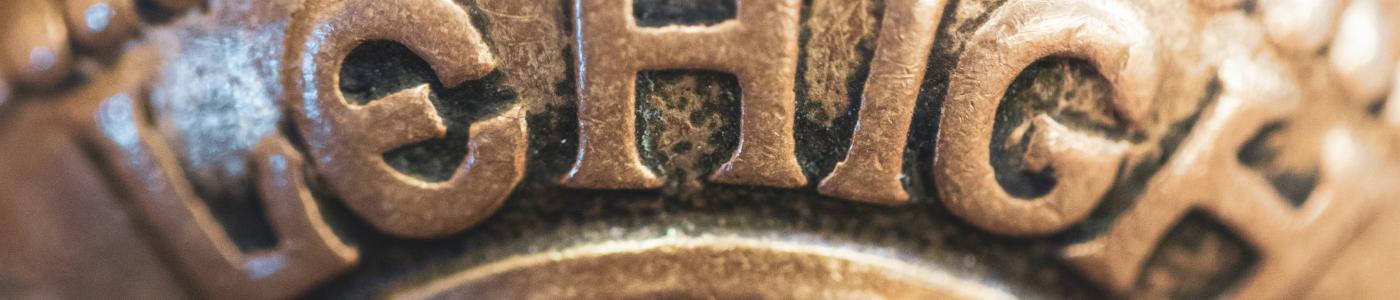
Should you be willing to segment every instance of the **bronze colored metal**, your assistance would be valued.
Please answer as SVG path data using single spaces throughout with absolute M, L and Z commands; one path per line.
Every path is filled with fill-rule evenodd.
M 819 184 L 818 191 L 825 195 L 873 203 L 896 204 L 907 202 L 909 197 L 900 180 L 903 170 L 903 152 L 917 96 L 925 74 L 928 57 L 934 42 L 934 32 L 941 19 L 941 13 L 947 2 L 942 0 L 900 0 L 886 3 L 884 26 L 888 32 L 879 37 L 879 48 L 871 62 L 871 76 L 867 81 L 858 121 L 846 159 L 836 165 L 834 170 Z
M 494 55 L 498 63 L 497 67 L 505 76 L 505 84 L 517 92 L 520 104 L 527 114 L 542 112 L 564 104 L 575 102 L 574 98 L 555 95 L 555 84 L 569 80 L 570 64 L 561 52 L 570 49 L 572 32 L 566 29 L 569 23 L 565 16 L 570 14 L 568 6 L 546 1 L 495 0 L 480 0 L 476 2 L 482 18 L 491 26 L 481 29 L 494 40 Z
M 18 84 L 37 89 L 42 89 L 54 86 L 67 75 L 71 66 L 71 50 L 68 43 L 68 31 L 58 9 L 49 1 L 14 1 L 8 4 L 3 14 L 5 30 L 3 34 L 3 55 L 0 55 L 0 67 L 4 67 Z
M 799 187 L 807 184 L 796 158 L 793 132 L 800 1 L 791 0 L 739 0 L 736 19 L 709 26 L 674 25 L 651 28 L 639 26 L 633 13 L 633 0 L 575 0 L 577 39 L 584 42 L 578 45 L 579 151 L 575 164 L 562 181 L 565 186 L 599 189 L 651 189 L 660 187 L 664 181 L 642 163 L 637 149 L 634 120 L 636 71 L 659 69 L 692 69 L 717 70 L 734 74 L 739 78 L 742 106 L 739 146 L 727 162 L 710 176 L 710 180 L 723 183 L 779 187 Z
M 527 134 L 523 111 L 514 107 L 496 116 L 472 125 L 468 157 L 447 182 L 429 182 L 400 173 L 384 162 L 382 153 L 406 144 L 445 135 L 446 127 L 428 100 L 429 88 L 425 85 L 399 92 L 362 106 L 349 104 L 340 92 L 338 75 L 345 57 L 357 46 L 366 41 L 384 39 L 401 42 L 421 55 L 446 84 L 454 85 L 483 76 L 494 68 L 495 62 L 465 12 L 451 2 L 436 0 L 389 2 L 364 0 L 344 1 L 327 0 L 306 2 L 301 15 L 290 25 L 285 60 L 294 62 L 283 72 L 283 83 L 288 87 L 286 95 L 301 134 L 306 139 L 309 151 L 333 191 L 357 213 L 381 230 L 400 236 L 424 238 L 441 236 L 457 232 L 481 221 L 499 206 L 523 176 Z
M 1212 10 L 1227 10 L 1235 8 L 1246 2 L 1243 0 L 1193 0 L 1192 3 L 1197 7 Z
M 1031 200 L 1017 199 L 1005 192 L 995 179 L 990 160 L 990 143 L 996 108 L 1006 89 L 1025 66 L 1048 56 L 1066 56 L 1084 59 L 1095 65 L 1113 86 L 1113 107 L 1129 121 L 1141 119 L 1156 90 L 1158 82 L 1154 43 L 1128 7 L 1097 1 L 1048 1 L 1026 0 L 1006 4 L 969 40 L 969 48 L 951 77 L 948 97 L 943 108 L 934 172 L 941 198 L 951 211 L 983 229 L 1002 234 L 1022 236 L 1056 232 L 1085 219 L 1111 185 L 1114 178 L 1107 176 L 1117 169 L 1128 147 L 1117 142 L 1072 131 L 1045 115 L 1035 117 L 1025 161 L 1034 172 L 1051 168 L 1060 182 L 1047 194 Z
M 509 258 L 493 264 L 477 267 L 396 295 L 395 299 L 450 299 L 473 298 L 509 299 L 642 299 L 665 298 L 776 299 L 857 298 L 896 299 L 1012 299 L 1010 295 L 980 284 L 951 277 L 947 274 L 912 268 L 898 262 L 818 245 L 786 244 L 754 239 L 701 237 L 670 237 L 653 240 L 602 244 Z M 608 288 L 588 288 L 589 284 L 608 285 Z
M 1143 197 L 1134 208 L 1115 221 L 1106 234 L 1068 248 L 1065 252 L 1068 259 L 1083 272 L 1109 289 L 1121 292 L 1131 289 L 1143 262 L 1167 230 L 1188 212 L 1199 209 L 1219 219 L 1260 252 L 1260 266 L 1231 291 L 1230 296 L 1245 299 L 1275 299 L 1296 295 L 1303 286 L 1301 282 L 1318 273 L 1327 261 L 1326 257 L 1336 252 L 1374 217 L 1385 197 L 1364 186 L 1363 174 L 1386 174 L 1361 162 L 1371 158 L 1344 127 L 1333 129 L 1326 135 L 1320 183 L 1302 206 L 1295 208 L 1273 190 L 1267 180 L 1242 166 L 1237 159 L 1238 148 L 1258 129 L 1299 109 L 1301 95 L 1290 71 L 1278 68 L 1282 64 L 1268 51 L 1249 49 L 1228 49 L 1234 53 L 1220 67 L 1223 94 L 1203 115 L 1199 125 L 1184 142 L 1181 150 L 1147 186 Z
M 84 47 L 92 49 L 108 49 L 115 46 L 124 41 L 133 33 L 139 21 L 132 0 L 65 0 L 63 4 L 63 13 L 71 38 Z
M 0 170 L 22 173 L 27 176 L 6 176 L 0 185 L 0 231 L 5 242 L 0 243 L 0 298 L 13 299 L 61 298 L 117 298 L 168 299 L 189 297 L 176 279 L 184 276 L 165 267 L 162 258 L 167 252 L 150 243 L 140 228 L 131 222 L 137 218 L 124 209 L 116 192 L 119 187 L 111 183 L 96 163 L 88 159 L 76 138 L 63 127 L 54 126 L 53 115 L 42 102 L 18 102 L 4 108 L 14 114 L 6 114 L 4 121 L 18 130 L 0 133 L 0 144 L 27 146 L 7 148 L 0 157 Z M 65 178 L 61 186 L 52 185 L 53 178 Z
M 1397 3 L 1383 0 L 959 0 L 732 0 L 390 0 L 191 1 L 187 0 L 13 0 L 0 14 L 0 183 L 0 298 L 341 298 L 379 296 L 410 299 L 817 298 L 1100 298 L 1375 299 L 1400 294 L 1389 274 L 1400 273 L 1400 237 L 1400 69 Z M 440 182 L 410 174 L 387 161 L 405 148 L 452 174 Z M 468 125 L 462 148 L 432 148 Z M 477 95 L 504 103 L 477 119 Z M 1049 178 L 1035 183 L 1002 180 L 1010 172 Z M 404 52 L 362 46 L 380 41 L 403 46 Z M 358 88 L 385 97 L 358 103 Z M 217 151 L 219 167 L 195 158 Z M 422 80 L 444 83 L 451 91 L 437 92 Z M 806 186 L 807 176 L 826 176 L 815 188 Z
M 1264 0 L 1257 3 L 1260 19 L 1274 43 L 1285 52 L 1296 55 L 1307 55 L 1315 53 L 1329 42 L 1335 30 L 1335 25 L 1343 7 L 1347 5 L 1350 0 Z
M 202 2 L 202 0 L 148 0 L 169 11 L 182 11 L 194 8 Z
M 1396 74 L 1392 75 L 1391 90 L 1388 97 L 1383 115 L 1386 121 L 1387 125 L 1397 128 L 1400 128 L 1400 61 L 1395 68 Z M 1396 131 L 1395 132 L 1400 133 L 1400 131 Z
M 3 63 L 0 63 L 0 107 L 4 107 L 6 103 L 8 103 L 14 91 L 12 86 L 10 85 L 9 80 L 10 80 L 6 73 Z
M 302 163 L 290 146 L 277 137 L 269 137 L 254 152 L 259 180 L 257 184 L 271 223 L 280 241 L 275 249 L 248 254 L 241 253 L 214 220 L 204 203 L 198 200 L 189 184 L 180 173 L 177 162 L 168 148 L 143 121 L 139 99 L 143 96 L 143 84 L 151 74 L 152 57 L 148 49 L 137 49 L 136 53 L 129 54 L 104 80 L 105 84 L 91 86 L 62 97 L 55 105 L 70 113 L 68 117 L 76 132 L 93 142 L 126 194 L 146 220 L 150 221 L 167 249 L 173 249 L 177 260 L 205 296 L 221 298 L 283 298 L 296 295 L 353 265 L 357 258 L 356 251 L 344 245 L 322 220 L 319 210 L 302 181 Z
M 813 0 L 803 4 L 805 14 L 801 26 L 806 35 L 805 41 L 800 41 L 801 47 L 798 65 L 807 67 L 798 73 L 798 91 L 807 103 L 799 103 L 797 122 L 810 121 L 829 127 L 856 105 L 851 101 L 852 95 L 859 96 L 860 88 L 851 86 L 849 79 L 859 76 L 867 68 L 866 63 L 873 62 L 869 44 L 879 37 L 876 33 L 882 25 L 878 17 L 894 3 L 872 0 Z
M 1353 0 L 1344 8 L 1328 53 L 1328 59 L 1336 75 L 1342 79 L 1341 83 L 1354 103 L 1361 104 L 1383 98 L 1389 90 L 1390 78 L 1395 67 L 1397 57 L 1400 53 L 1397 49 L 1395 34 L 1399 25 L 1400 14 L 1393 13 L 1396 9 L 1386 9 L 1382 6 L 1397 6 L 1393 3 L 1374 0 Z

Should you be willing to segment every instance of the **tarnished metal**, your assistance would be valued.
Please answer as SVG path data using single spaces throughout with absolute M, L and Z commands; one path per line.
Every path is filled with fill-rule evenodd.
M 1388 298 L 1400 292 L 1389 275 L 1400 271 L 1400 203 L 1400 30 L 1400 2 L 1380 0 L 1160 0 L 571 0 L 565 1 L 445 0 L 44 0 L 6 2 L 0 13 L 0 189 L 0 283 L 0 298 L 501 298 L 505 299 L 720 298 L 928 299 L 933 298 Z
M 1107 190 L 1114 179 L 1108 176 L 1117 169 L 1127 149 L 1124 145 L 1071 131 L 1047 115 L 1035 116 L 1025 154 L 1025 165 L 1033 171 L 1052 169 L 1057 182 L 1055 188 L 1040 198 L 1025 201 L 1006 194 L 995 179 L 989 148 L 998 105 L 1004 91 L 1024 68 L 1037 60 L 1054 55 L 1085 59 L 1095 66 L 1112 86 L 1112 110 L 1131 126 L 1143 117 L 1159 82 L 1156 46 L 1130 9 L 1116 4 L 1093 1 L 1073 1 L 1062 3 L 1046 1 L 1020 1 L 1004 5 L 969 39 L 966 51 L 950 78 L 949 96 L 942 110 L 938 147 L 940 154 L 934 161 L 934 173 L 942 199 L 952 211 L 985 229 L 1009 235 L 1051 234 L 1084 219 Z
M 692 69 L 715 70 L 733 74 L 739 78 L 741 94 L 739 145 L 730 159 L 709 177 L 714 182 L 777 187 L 799 187 L 807 184 L 796 158 L 793 131 L 795 111 L 795 82 L 800 2 L 793 0 L 741 2 L 734 20 L 703 26 L 674 25 L 651 28 L 639 26 L 633 14 L 634 1 L 575 1 L 579 105 L 579 152 L 577 162 L 561 183 L 572 187 L 601 189 L 656 188 L 664 183 L 643 164 L 637 151 L 634 121 L 636 71 L 652 69 Z
M 472 124 L 467 161 L 445 182 L 430 182 L 404 175 L 384 162 L 383 153 L 406 144 L 445 135 L 447 129 L 428 100 L 429 88 L 425 85 L 392 94 L 364 106 L 353 106 L 341 95 L 339 79 L 341 64 L 352 49 L 365 41 L 383 39 L 401 42 L 423 56 L 447 85 L 454 85 L 484 76 L 496 64 L 463 10 L 450 3 L 429 0 L 409 3 L 314 1 L 305 4 L 301 15 L 289 27 L 288 50 L 284 61 L 298 62 L 284 69 L 283 78 L 288 103 L 295 112 L 296 124 L 311 154 L 318 162 L 331 189 L 356 212 L 380 229 L 397 235 L 419 237 L 441 236 L 459 231 L 484 219 L 503 201 L 523 175 L 526 146 L 526 125 L 520 110 L 513 108 L 491 119 Z M 403 26 L 415 27 L 416 31 L 405 31 Z
M 900 35 L 882 35 L 879 40 L 880 47 L 870 63 L 871 77 L 867 80 L 858 122 L 845 160 L 837 164 L 830 174 L 819 185 L 818 189 L 823 195 L 877 203 L 897 204 L 908 201 L 909 197 L 899 179 L 902 173 L 903 154 L 918 92 L 918 85 L 923 81 L 926 70 L 928 54 L 933 46 L 935 30 L 941 19 L 939 12 L 945 7 L 946 1 L 927 0 L 923 1 L 892 1 L 886 4 L 884 27 Z
M 1010 295 L 982 284 L 923 269 L 912 268 L 897 261 L 819 245 L 737 238 L 683 237 L 673 236 L 647 240 L 610 242 L 509 259 L 475 268 L 400 294 L 396 298 L 407 299 L 486 298 L 533 299 L 566 298 L 602 299 L 631 298 L 758 298 L 764 299 L 821 298 L 947 299 L 1010 299 Z M 607 284 L 610 288 L 585 288 L 588 283 Z

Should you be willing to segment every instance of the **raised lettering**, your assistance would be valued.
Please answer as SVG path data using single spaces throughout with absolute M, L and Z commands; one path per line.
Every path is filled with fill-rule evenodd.
M 570 187 L 605 189 L 647 189 L 660 187 L 663 181 L 641 162 L 635 137 L 635 81 L 638 70 L 671 69 L 703 69 L 734 73 L 740 80 L 742 108 L 739 146 L 730 159 L 710 176 L 711 180 L 724 183 L 796 188 L 807 183 L 796 158 L 793 131 L 795 104 L 794 87 L 798 47 L 800 0 L 739 0 L 737 18 L 709 26 L 671 26 L 651 28 L 638 26 L 633 13 L 633 0 L 575 0 L 578 63 L 579 125 L 579 152 L 577 161 L 561 182 Z
M 1309 277 L 1318 274 L 1331 256 L 1336 254 L 1375 215 L 1377 200 L 1362 183 L 1341 181 L 1337 179 L 1369 176 L 1364 162 L 1373 161 L 1344 129 L 1333 129 L 1323 141 L 1322 179 L 1302 207 L 1295 208 L 1274 190 L 1266 178 L 1242 166 L 1236 155 L 1247 140 L 1267 124 L 1299 109 L 1302 97 L 1292 73 L 1266 53 L 1244 53 L 1228 58 L 1218 69 L 1223 93 L 1203 114 L 1201 119 L 1173 157 L 1149 183 L 1134 207 L 1116 219 L 1107 233 L 1066 249 L 1065 254 L 1076 268 L 1111 291 L 1123 293 L 1132 289 L 1147 259 L 1169 229 L 1190 211 L 1200 210 L 1219 220 L 1254 248 L 1260 259 L 1248 276 L 1229 293 L 1234 299 L 1277 299 L 1295 296 Z
M 906 139 L 934 39 L 934 33 L 941 19 L 946 0 L 891 0 L 886 6 L 882 28 L 874 58 L 870 63 L 870 75 L 863 92 L 858 121 L 847 156 L 819 185 L 818 191 L 825 195 L 860 201 L 887 204 L 905 203 L 909 197 L 900 180 Z
M 388 40 L 402 43 L 425 60 L 448 86 L 484 76 L 495 67 L 493 58 L 465 12 L 453 2 L 444 0 L 409 0 L 387 1 L 365 0 L 324 0 L 307 2 L 289 28 L 283 80 L 292 115 L 309 151 L 330 188 L 355 212 L 379 229 L 398 236 L 426 238 L 455 233 L 481 221 L 497 208 L 523 176 L 527 134 L 522 110 L 517 107 L 471 125 L 468 157 L 447 182 L 429 182 L 400 173 L 384 161 L 383 153 L 410 143 L 444 135 L 447 129 L 428 98 L 429 89 L 425 85 L 399 92 L 365 105 L 350 105 L 339 90 L 339 71 L 347 55 L 357 46 L 368 40 Z
M 969 40 L 963 55 L 950 80 L 948 97 L 943 106 L 934 169 L 935 180 L 942 200 L 952 212 L 983 229 L 1002 234 L 1021 236 L 1044 234 L 1061 230 L 1085 218 L 1096 205 L 1113 182 L 1115 173 L 1127 149 L 1124 144 L 1070 130 L 1046 115 L 1035 116 L 1025 159 L 1027 166 L 1035 170 L 1051 169 L 1058 182 L 1049 193 L 1035 199 L 1018 199 L 1008 194 L 997 181 L 990 160 L 990 146 L 996 111 L 1006 89 L 1025 67 L 1044 57 L 1065 56 L 1087 60 L 1095 66 L 1113 86 L 1112 105 L 1130 123 L 1142 116 L 1155 93 L 1158 75 L 1154 41 L 1130 8 L 1101 1 L 1057 1 L 1028 0 L 1005 3 Z
M 257 187 L 272 227 L 279 240 L 276 248 L 249 254 L 240 252 L 228 235 L 218 224 L 203 201 L 197 198 L 190 183 L 186 180 L 172 151 L 154 130 L 144 124 L 140 83 L 150 76 L 149 66 L 156 66 L 150 49 L 138 49 L 101 84 L 77 91 L 56 103 L 66 108 L 53 110 L 72 112 L 70 119 L 77 132 L 92 143 L 120 186 L 126 187 L 125 194 L 152 227 L 163 246 L 171 253 L 202 294 L 237 299 L 281 299 L 293 297 L 350 268 L 358 260 L 358 251 L 343 244 L 324 221 L 314 200 L 304 184 L 300 156 L 279 136 L 267 137 L 252 153 L 257 174 Z

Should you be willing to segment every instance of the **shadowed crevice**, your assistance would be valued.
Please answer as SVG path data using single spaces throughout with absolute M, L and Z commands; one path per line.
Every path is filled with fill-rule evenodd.
M 358 47 L 348 55 L 340 72 L 340 88 L 347 100 L 353 104 L 363 105 L 393 93 L 424 84 L 428 84 L 432 91 L 430 99 L 448 129 L 446 136 L 407 145 L 384 153 L 385 161 L 399 171 L 427 181 L 446 181 L 463 162 L 467 153 L 470 125 L 478 119 L 496 112 L 515 100 L 516 94 L 502 86 L 504 77 L 501 72 L 495 71 L 480 79 L 467 81 L 456 87 L 446 87 L 437 77 L 429 65 L 408 48 L 400 44 L 387 41 L 370 41 Z

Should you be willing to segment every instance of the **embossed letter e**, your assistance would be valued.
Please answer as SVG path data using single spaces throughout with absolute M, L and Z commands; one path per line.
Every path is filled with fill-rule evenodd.
M 353 211 L 381 231 L 400 237 L 431 238 L 455 233 L 475 225 L 496 210 L 523 177 L 528 133 L 523 111 L 517 105 L 470 125 L 467 157 L 446 182 L 430 182 L 398 172 L 384 160 L 383 153 L 408 144 L 445 135 L 447 127 L 429 98 L 430 89 L 425 85 L 395 93 L 362 106 L 348 103 L 339 88 L 340 70 L 349 52 L 368 40 L 386 40 L 400 43 L 422 57 L 449 87 L 482 77 L 495 68 L 495 60 L 464 9 L 449 0 L 309 0 L 289 27 L 285 62 L 289 62 L 283 76 L 289 107 L 295 124 L 327 185 Z
M 736 19 L 707 26 L 640 27 L 633 17 L 633 0 L 575 0 L 580 136 L 579 155 L 572 169 L 563 179 L 563 184 L 571 187 L 605 189 L 643 189 L 660 187 L 664 182 L 641 162 L 635 140 L 635 81 L 637 71 L 663 69 L 703 69 L 733 73 L 739 78 L 742 97 L 741 135 L 738 148 L 728 162 L 711 175 L 711 180 L 724 183 L 782 187 L 797 187 L 807 184 L 795 157 L 793 130 L 795 104 L 794 85 L 798 47 L 800 0 L 739 0 Z

